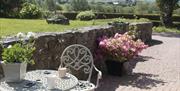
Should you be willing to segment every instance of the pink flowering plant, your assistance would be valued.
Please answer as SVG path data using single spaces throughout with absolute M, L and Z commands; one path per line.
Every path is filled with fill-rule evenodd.
M 99 45 L 100 49 L 104 55 L 107 55 L 105 56 L 111 59 L 116 60 L 121 62 L 126 61 L 133 58 L 139 54 L 137 53 L 139 53 L 144 49 L 148 47 L 147 45 L 146 45 L 140 40 L 139 39 L 135 41 L 134 39 L 133 41 L 133 36 L 128 35 L 128 33 L 122 34 L 120 34 L 116 33 L 114 37 L 109 37 L 111 38 L 104 37 L 100 40 Z

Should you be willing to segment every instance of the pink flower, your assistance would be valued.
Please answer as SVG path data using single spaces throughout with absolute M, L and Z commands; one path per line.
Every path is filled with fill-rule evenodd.
M 114 37 L 114 38 L 118 38 L 122 36 L 121 34 L 116 33 Z
M 129 49 L 134 52 L 137 50 L 134 48 Z
M 116 33 L 114 37 L 108 38 L 103 36 L 103 39 L 102 37 L 99 43 L 100 49 L 103 53 L 104 54 L 108 55 L 106 56 L 111 56 L 111 58 L 117 59 L 121 60 L 121 59 L 125 60 L 126 59 L 130 59 L 134 57 L 144 49 L 148 47 L 148 46 L 144 44 L 141 40 L 134 41 L 132 36 L 131 36 L 126 33 L 122 35 L 123 34 L 120 34 Z
M 105 47 L 106 45 L 107 44 L 103 41 L 102 40 L 99 44 L 100 47 Z

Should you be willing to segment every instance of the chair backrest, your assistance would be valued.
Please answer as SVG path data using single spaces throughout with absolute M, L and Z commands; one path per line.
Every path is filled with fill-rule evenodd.
M 70 68 L 77 71 L 79 70 L 83 70 L 83 74 L 84 73 L 88 75 L 88 79 L 86 80 L 90 81 L 92 73 L 92 70 L 94 65 L 93 61 L 93 57 L 89 49 L 86 47 L 82 45 L 78 44 L 75 44 L 71 45 L 66 48 L 65 49 L 62 54 L 61 57 L 61 65 L 59 66 L 64 67 Z

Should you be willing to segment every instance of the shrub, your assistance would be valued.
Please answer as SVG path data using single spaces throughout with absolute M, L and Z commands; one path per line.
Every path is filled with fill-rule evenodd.
M 21 5 L 26 1 L 24 0 L 0 0 L 0 17 L 13 18 L 18 18 L 20 7 L 21 9 Z
M 104 10 L 103 5 L 99 4 L 95 4 L 91 5 L 91 10 L 95 12 L 104 12 Z
M 68 11 L 73 11 L 73 10 L 71 5 L 66 3 L 67 4 L 63 4 L 62 6 L 62 10 L 65 11 L 70 12 Z
M 55 0 L 45 0 L 45 3 L 44 1 L 46 8 L 50 11 L 55 11 L 56 9 L 56 5 Z
M 178 29 L 174 28 L 168 28 L 160 26 L 158 27 L 153 27 L 153 32 L 173 32 L 179 34 L 180 34 L 180 31 Z
M 116 21 L 123 22 L 130 22 L 128 23 L 133 22 L 150 22 L 150 20 L 146 18 L 134 19 L 129 19 L 123 18 L 119 18 L 117 19 L 116 20 Z
M 148 46 L 144 44 L 141 40 L 134 41 L 132 36 L 131 36 L 126 33 L 122 35 L 117 33 L 114 37 L 109 38 L 105 37 L 102 39 L 100 41 L 99 45 L 100 49 L 103 53 L 107 57 L 114 60 L 123 62 L 124 61 L 128 61 L 128 60 L 133 58 L 139 54 L 137 53 L 139 53 L 144 49 L 148 47 Z
M 85 12 L 80 12 L 76 17 L 77 19 L 82 20 L 90 20 L 95 19 L 96 16 L 95 15 L 92 11 L 83 11 Z
M 49 11 L 43 11 L 42 18 L 46 18 L 44 19 L 48 18 L 53 15 L 53 13 Z
M 62 11 L 63 9 L 63 7 L 59 4 L 56 5 L 56 10 L 58 10 Z
M 34 60 L 32 59 L 33 55 L 34 50 L 35 52 L 34 42 L 35 34 L 31 32 L 27 32 L 29 33 L 25 36 L 23 33 L 18 33 L 17 36 L 19 39 L 19 41 L 13 45 L 9 45 L 7 48 L 3 48 L 2 57 L 3 64 L 4 63 L 20 63 L 25 62 L 29 63 L 34 64 Z M 28 38 L 29 40 L 28 42 L 24 40 L 24 38 Z
M 130 13 L 130 14 L 134 13 L 134 8 L 130 7 L 122 7 L 122 11 L 124 12 L 118 12 L 121 13 Z
M 60 14 L 56 15 L 52 15 L 47 18 L 56 19 L 67 19 L 64 15 Z
M 76 11 L 83 11 L 91 9 L 90 8 L 90 7 L 87 0 L 71 0 L 70 3 L 71 5 L 73 10 Z
M 23 4 L 23 7 L 20 11 L 20 17 L 22 18 L 26 18 L 31 19 L 40 18 L 42 16 L 42 12 L 41 11 L 36 5 L 28 3 L 24 3 L 26 4 Z
M 104 8 L 104 12 L 107 13 L 114 13 L 114 9 L 113 6 L 108 5 L 103 7 Z

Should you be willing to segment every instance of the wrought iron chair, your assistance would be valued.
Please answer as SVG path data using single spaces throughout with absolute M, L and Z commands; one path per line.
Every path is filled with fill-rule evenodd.
M 102 78 L 102 74 L 101 71 L 98 70 L 95 66 L 93 62 L 93 57 L 89 49 L 86 47 L 82 45 L 78 44 L 75 44 L 68 46 L 63 52 L 61 56 L 61 62 L 60 67 L 64 67 L 74 69 L 72 70 L 79 71 L 79 70 L 83 71 L 84 74 L 88 75 L 87 78 L 89 78 L 85 81 L 81 80 L 80 79 L 78 85 L 74 88 L 71 90 L 69 91 L 93 91 L 97 88 L 99 84 L 99 80 Z M 90 82 L 92 74 L 93 69 L 94 69 L 98 72 L 96 84 L 95 86 L 94 84 Z

